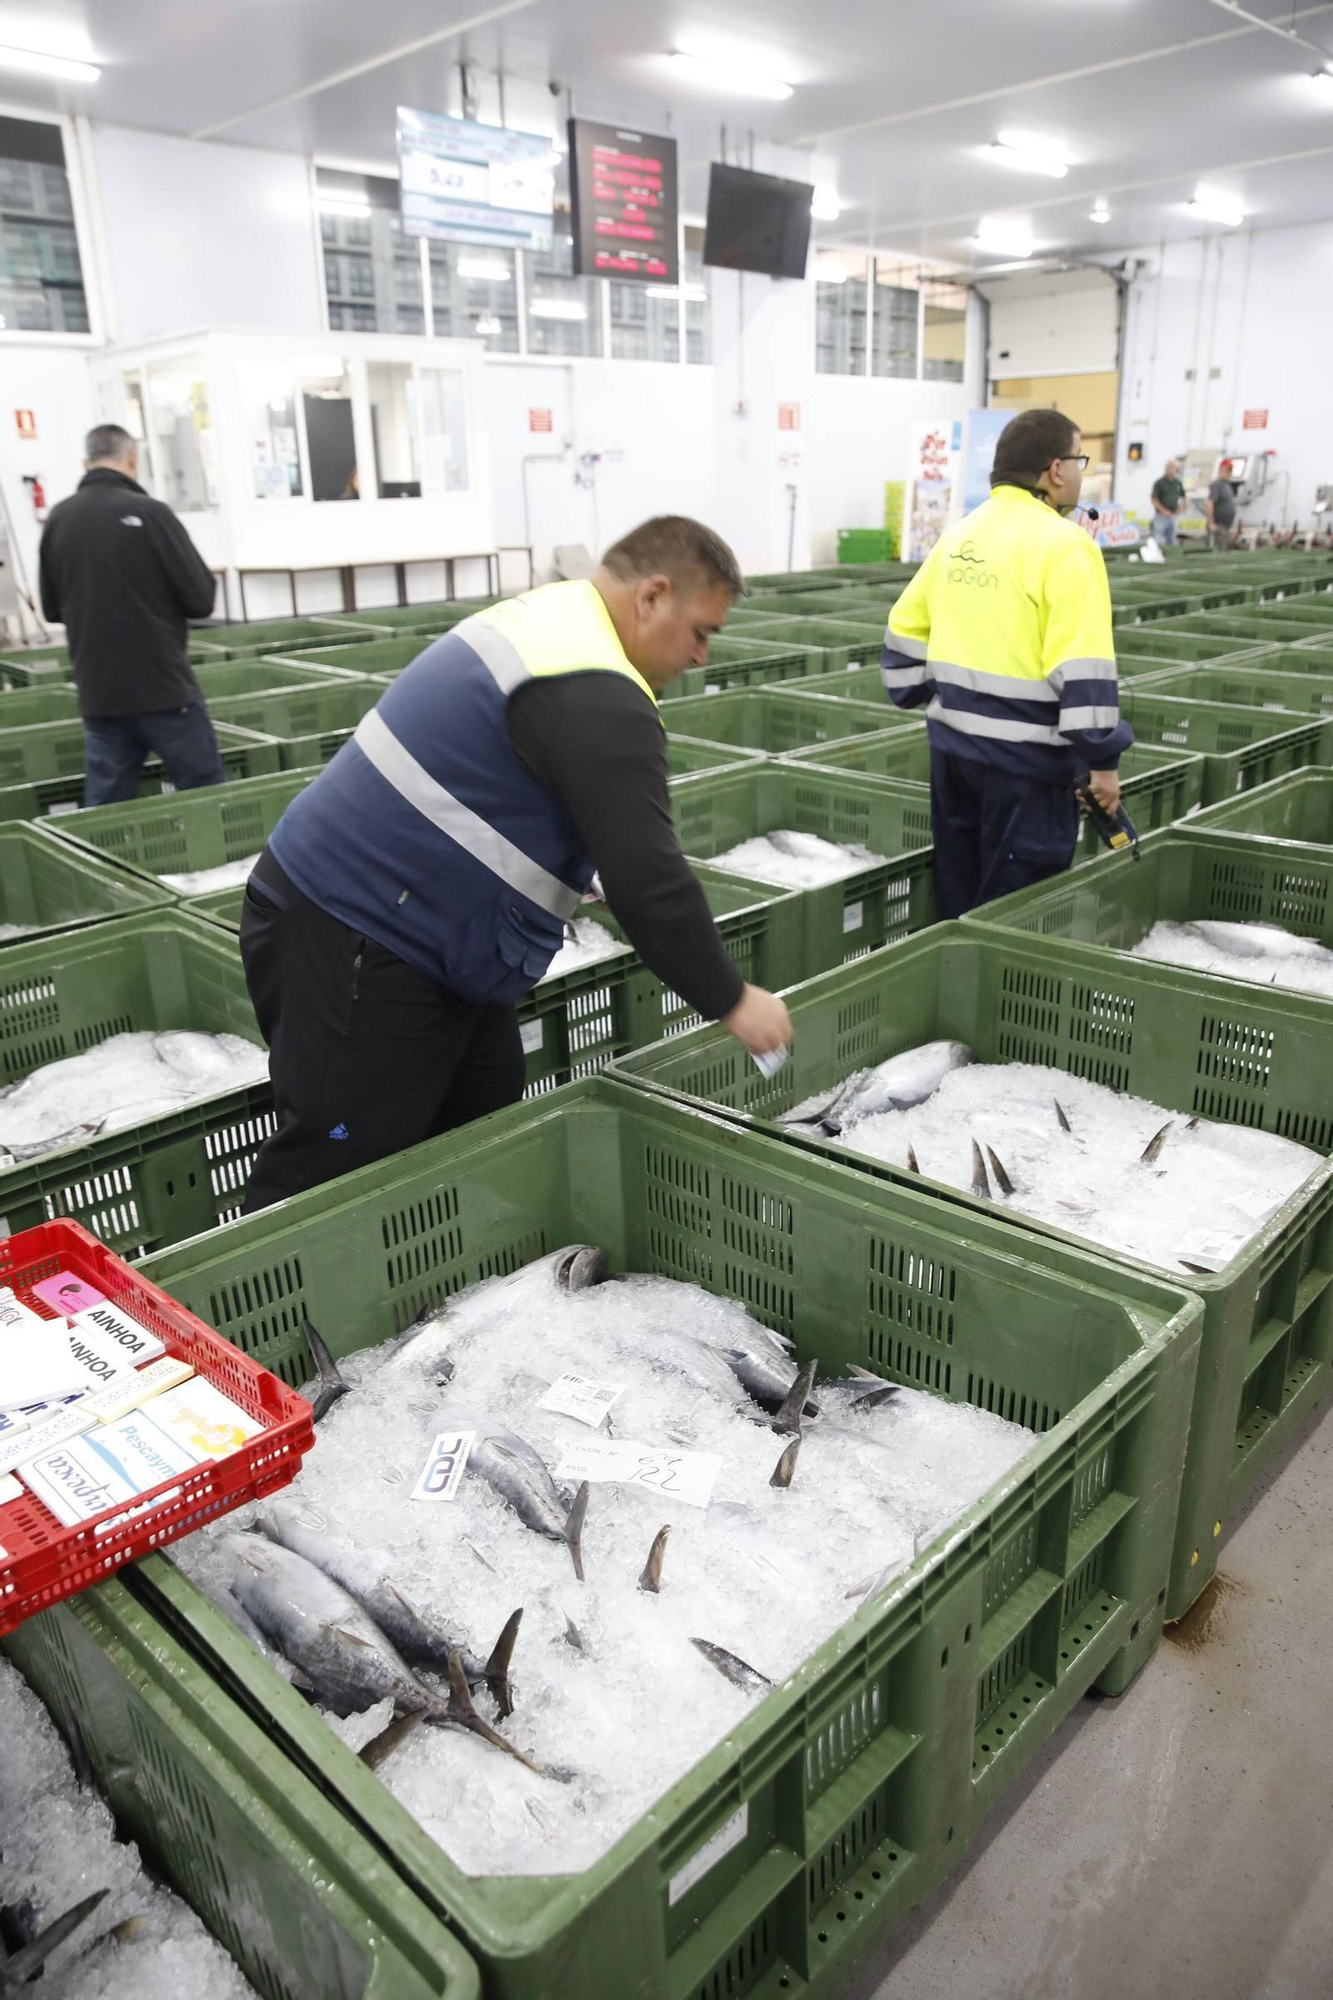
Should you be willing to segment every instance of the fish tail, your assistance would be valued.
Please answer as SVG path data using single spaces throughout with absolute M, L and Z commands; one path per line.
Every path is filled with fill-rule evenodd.
M 425 1719 L 426 1711 L 422 1709 L 395 1717 L 387 1726 L 361 1748 L 358 1754 L 361 1761 L 370 1769 L 377 1769 L 384 1760 L 421 1726 Z
M 342 1376 L 323 1337 L 308 1317 L 303 1317 L 302 1327 L 311 1359 L 317 1372 L 317 1389 L 312 1399 L 313 1421 L 318 1423 L 339 1399 L 350 1392 L 351 1386 Z
M 789 1434 L 799 1438 L 801 1434 L 801 1422 L 815 1377 L 817 1363 L 813 1360 L 804 1365 L 797 1375 L 773 1422 L 772 1428 L 781 1434 Z
M 27 1943 L 3 1961 L 0 1970 L 6 1991 L 26 1985 L 35 1979 L 48 1959 L 86 1920 L 105 1898 L 109 1890 L 103 1889 L 93 1893 L 66 1911 Z
M 565 1526 L 564 1535 L 570 1550 L 576 1577 L 580 1582 L 584 1581 L 581 1538 L 587 1510 L 589 1495 L 589 1484 L 585 1480 L 578 1489 Z
M 1071 1133 L 1072 1129 L 1067 1116 L 1059 1100 L 1053 1100 L 1058 1122 L 1062 1130 L 1067 1133 Z
M 971 1191 L 974 1195 L 988 1199 L 992 1198 L 990 1185 L 987 1176 L 985 1163 L 978 1143 L 974 1137 L 972 1143 L 972 1174 Z
M 769 1481 L 771 1487 L 785 1489 L 790 1487 L 799 1455 L 802 1440 L 799 1434 L 785 1447 L 779 1458 Z
M 921 1171 L 913 1145 L 909 1142 L 907 1148 L 907 1169 L 914 1174 L 920 1174 Z
M 997 1186 L 1005 1195 L 1013 1195 L 1014 1187 L 1011 1179 L 1001 1162 L 992 1148 L 988 1144 L 986 1151 Z
M 448 1666 L 449 1700 L 446 1710 L 427 1712 L 427 1719 L 465 1728 L 512 1757 L 539 1776 L 552 1775 L 484 1721 L 473 1703 L 459 1656 L 456 1651 L 450 1653 Z
M 653 1541 L 646 1564 L 638 1580 L 638 1589 L 655 1594 L 660 1592 L 664 1553 L 670 1530 L 669 1524 L 659 1529 Z
M 521 1606 L 509 1618 L 496 1641 L 486 1664 L 483 1679 L 496 1701 L 501 1719 L 512 1714 L 514 1705 L 509 1677 L 509 1669 L 523 1613 Z

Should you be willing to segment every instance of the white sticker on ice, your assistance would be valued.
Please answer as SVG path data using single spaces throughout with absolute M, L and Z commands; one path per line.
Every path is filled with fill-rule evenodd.
M 1231 1205 L 1255 1221 L 1263 1221 L 1289 1197 L 1281 1188 L 1267 1186 L 1253 1189 L 1241 1195 L 1231 1197 Z
M 748 1832 L 748 1803 L 740 1807 L 669 1881 L 668 1892 L 669 1906 L 673 1906 L 719 1862 L 745 1840 Z
M 441 1434 L 437 1436 L 411 1498 L 435 1501 L 453 1501 L 457 1495 L 475 1437 L 475 1430 Z
M 556 1479 L 568 1483 L 633 1483 L 668 1498 L 706 1508 L 722 1461 L 716 1454 L 654 1449 L 640 1442 L 590 1439 L 569 1447 L 555 1473 Z
M 520 1036 L 522 1049 L 525 1055 L 531 1055 L 541 1052 L 544 1042 L 544 1022 L 538 1019 L 521 1025 Z
M 864 902 L 859 900 L 847 904 L 844 909 L 842 926 L 844 934 L 849 934 L 862 928 L 864 917 Z
M 602 1424 L 613 1405 L 624 1392 L 625 1385 L 585 1378 L 570 1374 L 562 1374 L 538 1400 L 538 1407 L 567 1415 L 596 1429 Z
M 1247 1240 L 1244 1234 L 1199 1229 L 1181 1239 L 1177 1252 L 1178 1259 L 1216 1271 L 1222 1270 L 1244 1246 Z

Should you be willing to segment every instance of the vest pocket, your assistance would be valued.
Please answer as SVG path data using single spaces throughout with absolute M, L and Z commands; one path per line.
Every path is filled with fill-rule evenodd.
M 497 947 L 501 961 L 532 985 L 542 978 L 563 941 L 563 926 L 554 918 L 508 906 L 499 912 L 497 931 Z

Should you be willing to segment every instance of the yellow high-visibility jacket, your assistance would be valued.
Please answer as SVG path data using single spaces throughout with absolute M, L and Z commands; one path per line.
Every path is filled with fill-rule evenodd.
M 883 685 L 897 707 L 925 706 L 933 745 L 953 755 L 984 761 L 1019 775 L 1059 784 L 1088 769 L 1113 769 L 1134 736 L 1120 716 L 1109 587 L 1102 552 L 1086 534 L 1025 488 L 1001 485 L 986 502 L 944 534 L 892 608 L 882 656 Z

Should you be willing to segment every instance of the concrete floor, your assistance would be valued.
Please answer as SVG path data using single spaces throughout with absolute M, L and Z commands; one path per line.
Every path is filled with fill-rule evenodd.
M 1010 1796 L 963 1866 L 901 1929 L 848 1993 L 847 2000 L 1316 2000 L 1333 1997 L 1333 1410 L 1299 1441 L 1223 1546 L 1218 1578 L 1121 1699 L 1084 1702 Z

